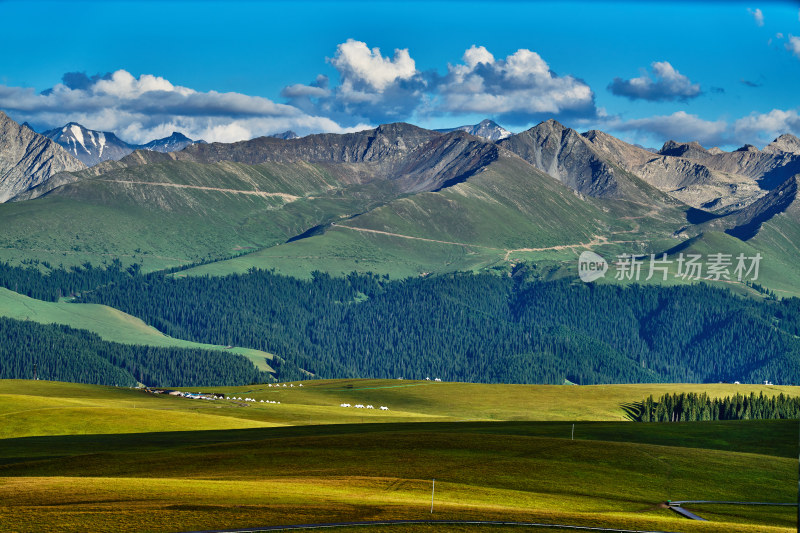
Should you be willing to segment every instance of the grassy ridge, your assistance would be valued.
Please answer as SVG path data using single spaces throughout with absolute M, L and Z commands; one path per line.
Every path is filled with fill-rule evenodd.
M 262 351 L 245 348 L 231 348 L 182 340 L 167 336 L 135 317 L 108 306 L 93 304 L 76 304 L 64 302 L 47 302 L 30 298 L 0 287 L 0 316 L 21 320 L 31 320 L 44 324 L 62 324 L 78 329 L 88 330 L 97 334 L 105 340 L 125 344 L 135 344 L 160 347 L 193 348 L 225 351 L 246 356 L 258 369 L 270 372 L 274 370 L 266 362 L 274 356 Z

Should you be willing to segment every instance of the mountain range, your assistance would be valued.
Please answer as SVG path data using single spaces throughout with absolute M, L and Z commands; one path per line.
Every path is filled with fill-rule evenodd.
M 235 143 L 194 143 L 174 152 L 138 149 L 116 161 L 111 159 L 86 168 L 55 144 L 3 116 L 5 129 L 25 133 L 65 161 L 45 178 L 0 181 L 0 189 L 11 202 L 0 205 L 0 259 L 17 260 L 40 259 L 58 263 L 102 262 L 113 255 L 155 269 L 203 261 L 192 273 L 242 272 L 254 266 L 305 275 L 314 270 L 333 272 L 370 271 L 402 276 L 462 270 L 504 269 L 513 272 L 520 264 L 536 265 L 541 276 L 559 275 L 586 248 L 608 257 L 623 253 L 676 254 L 687 250 L 765 255 L 762 279 L 779 290 L 796 291 L 800 281 L 793 265 L 800 254 L 800 220 L 796 176 L 800 171 L 800 140 L 784 134 L 762 150 L 748 145 L 730 153 L 692 143 L 667 142 L 657 154 L 597 130 L 581 133 L 550 119 L 526 131 L 494 141 L 457 128 L 445 133 L 398 122 L 355 133 L 310 135 L 300 138 L 263 137 Z M 6 161 L 27 153 L 22 133 L 4 137 L 0 149 Z M 83 145 L 102 146 L 99 135 L 82 133 Z M 493 128 L 496 124 L 485 121 L 475 127 Z M 104 150 L 110 150 L 112 138 L 108 133 Z
M 107 160 L 118 160 L 138 149 L 166 152 L 180 150 L 192 144 L 206 142 L 201 140 L 195 141 L 178 132 L 173 132 L 170 136 L 160 139 L 154 140 L 142 145 L 130 144 L 118 138 L 114 133 L 90 130 L 79 124 L 71 122 L 62 127 L 45 131 L 41 134 L 60 145 L 81 162 L 88 166 L 92 166 Z

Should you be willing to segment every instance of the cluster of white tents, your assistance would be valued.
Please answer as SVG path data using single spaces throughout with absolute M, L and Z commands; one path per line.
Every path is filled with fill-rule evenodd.
M 339 407 L 344 407 L 346 408 L 353 407 L 357 409 L 375 409 L 373 405 L 369 405 L 357 404 L 354 406 L 348 403 L 343 403 L 339 405 L 341 406 Z M 386 406 L 380 406 L 379 410 L 387 411 L 390 409 Z
M 225 397 L 226 400 L 234 400 L 250 402 L 257 403 L 255 402 L 261 403 L 278 404 L 282 403 L 278 401 L 262 400 L 258 400 L 251 398 L 246 398 L 236 397 L 230 396 L 232 397 Z
M 286 389 L 287 385 L 286 383 L 281 384 L 275 383 L 277 384 L 268 384 L 268 387 L 272 388 L 273 387 L 278 388 L 282 387 Z M 288 387 L 292 388 L 296 385 L 292 384 L 288 384 Z M 303 387 L 303 383 L 299 384 L 298 383 L 298 387 Z

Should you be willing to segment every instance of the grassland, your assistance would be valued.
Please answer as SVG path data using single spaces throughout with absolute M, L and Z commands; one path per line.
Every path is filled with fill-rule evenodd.
M 44 324 L 60 324 L 93 332 L 105 340 L 125 344 L 134 344 L 161 347 L 195 348 L 221 351 L 243 355 L 252 361 L 255 366 L 264 371 L 273 371 L 268 362 L 274 355 L 257 350 L 235 347 L 231 348 L 182 340 L 167 336 L 137 318 L 110 307 L 94 304 L 77 304 L 66 302 L 47 302 L 30 298 L 0 287 L 0 316 L 21 320 L 30 320 Z
M 185 413 L 201 414 L 224 425 L 233 420 L 242 427 L 385 423 L 431 422 L 443 423 L 484 422 L 626 422 L 628 418 L 624 407 L 652 395 L 656 398 L 671 392 L 705 392 L 714 397 L 754 393 L 800 395 L 800 388 L 789 386 L 709 384 L 651 384 L 576 386 L 476 384 L 396 380 L 324 380 L 304 382 L 302 387 L 270 387 L 263 385 L 203 389 L 203 392 L 220 392 L 230 397 L 254 398 L 258 402 L 189 400 L 160 395 L 156 396 L 130 389 L 38 381 L 0 380 L 0 413 L 3 417 L 5 430 L 0 429 L 2 437 L 67 434 L 71 431 L 51 432 L 51 427 L 60 427 L 49 422 L 54 412 L 65 414 L 70 409 L 98 410 L 121 410 L 126 413 L 115 426 L 112 416 L 106 417 L 110 422 L 93 427 L 91 423 L 80 425 L 80 433 L 132 433 L 146 430 L 129 427 L 125 416 L 147 418 L 147 410 L 160 416 L 175 415 L 176 421 Z M 213 425 L 207 427 L 188 421 L 174 430 L 219 429 Z M 373 410 L 340 407 L 341 403 L 375 405 Z M 27 428 L 23 434 L 11 429 L 12 425 Z M 154 423 L 149 431 L 157 431 L 160 423 Z M 379 411 L 380 405 L 389 407 L 389 411 Z M 280 403 L 261 404 L 260 400 Z M 19 417 L 25 422 L 12 422 Z M 636 424 L 623 427 L 643 427 Z
M 433 519 L 513 520 L 691 532 L 753 531 L 788 532 L 794 527 L 794 509 L 697 508 L 712 520 L 704 524 L 681 519 L 662 505 L 668 499 L 712 499 L 794 501 L 796 477 L 796 421 L 765 421 L 657 424 L 627 423 L 622 405 L 667 392 L 706 392 L 715 396 L 754 392 L 800 394 L 799 388 L 746 385 L 634 385 L 593 387 L 486 385 L 430 382 L 338 380 L 308 382 L 280 388 L 263 386 L 219 388 L 225 394 L 281 402 L 273 404 L 226 400 L 213 402 L 147 394 L 136 390 L 74 384 L 0 380 L 0 520 L 4 530 L 97 531 L 178 531 L 275 524 L 430 518 L 430 480 L 436 478 Z M 341 402 L 389 405 L 389 412 L 338 407 Z M 431 525 L 379 530 L 431 531 Z M 447 530 L 481 531 L 498 529 L 464 526 Z

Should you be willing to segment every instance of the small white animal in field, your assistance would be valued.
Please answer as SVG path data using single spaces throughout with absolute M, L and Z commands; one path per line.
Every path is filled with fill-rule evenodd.
M 380 410 L 387 411 L 390 409 L 386 406 L 382 406 L 381 405 Z

